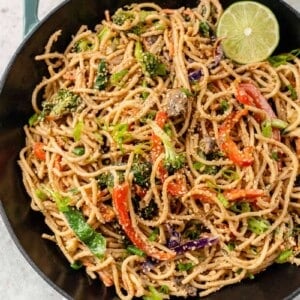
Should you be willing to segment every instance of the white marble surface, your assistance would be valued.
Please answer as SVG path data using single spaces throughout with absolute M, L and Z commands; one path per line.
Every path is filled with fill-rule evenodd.
M 0 264 L 1 268 L 0 275 L 0 299 L 11 300 L 62 300 L 63 298 L 36 273 L 21 254 L 10 237 L 1 217 L 0 219 Z M 0 0 L 0 78 L 4 72 L 5 68 L 16 49 L 22 40 L 23 26 L 23 0 Z M 64 0 L 40 0 L 39 17 L 42 18 L 52 9 Z M 288 0 L 286 1 L 300 11 L 300 0 Z M 299 296 L 296 300 L 300 300 Z

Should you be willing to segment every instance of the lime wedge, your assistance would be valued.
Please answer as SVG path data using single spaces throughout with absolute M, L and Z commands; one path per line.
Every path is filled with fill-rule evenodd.
M 223 13 L 217 25 L 217 37 L 222 39 L 222 45 L 225 55 L 229 58 L 241 64 L 252 63 L 262 61 L 268 58 L 275 49 L 279 41 L 279 26 L 276 18 L 272 11 L 267 7 L 257 2 L 251 1 L 239 1 L 228 7 Z

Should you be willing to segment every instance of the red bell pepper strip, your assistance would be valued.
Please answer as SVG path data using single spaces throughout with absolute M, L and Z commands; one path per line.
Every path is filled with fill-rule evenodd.
M 266 195 L 265 191 L 264 191 L 260 189 L 230 189 L 222 192 L 222 195 L 230 202 L 237 202 L 237 201 L 245 199 L 249 202 L 255 201 L 258 197 L 265 197 Z M 193 195 L 193 198 L 196 199 L 200 200 L 205 203 L 213 203 L 216 201 L 217 193 L 218 192 L 210 190 L 205 188 L 201 190 L 204 193 Z
M 231 139 L 230 135 L 230 131 L 239 120 L 244 116 L 248 114 L 248 110 L 244 109 L 243 110 L 231 113 L 225 120 L 223 124 L 219 127 L 218 134 L 219 134 L 218 141 L 219 146 L 221 150 L 225 153 L 228 158 L 236 164 L 240 166 L 248 166 L 252 164 L 254 160 L 252 155 L 253 147 L 245 147 L 241 152 L 238 148 L 235 142 Z
M 33 151 L 35 156 L 40 160 L 41 160 L 45 161 L 46 159 L 46 153 L 43 148 L 44 146 L 45 145 L 41 142 L 36 142 L 33 146 Z
M 202 200 L 200 201 L 204 203 L 208 203 L 212 204 L 215 203 L 217 195 L 218 194 L 214 191 L 210 190 L 206 188 L 203 188 L 199 194 L 194 194 L 192 197 L 195 199 Z
M 267 116 L 271 119 L 276 118 L 276 114 L 274 112 L 272 108 L 266 99 L 255 85 L 251 83 L 240 83 L 237 88 L 237 92 L 236 99 L 241 103 L 247 105 L 256 107 L 266 112 Z M 280 131 L 275 128 L 272 130 L 272 134 L 274 139 L 279 141 L 280 139 Z
M 175 252 L 165 252 L 161 250 L 156 249 L 151 243 L 145 241 L 141 238 L 133 227 L 130 217 L 129 210 L 128 202 L 129 192 L 129 185 L 126 181 L 123 184 L 115 186 L 112 192 L 112 196 L 113 204 L 117 213 L 117 216 L 120 224 L 128 237 L 134 245 L 143 251 L 148 255 L 158 260 L 168 260 L 174 258 L 176 254 Z
M 168 183 L 167 190 L 170 195 L 177 197 L 183 196 L 187 191 L 186 182 L 181 178 L 177 178 L 179 179 L 175 179 L 175 180 Z
M 260 189 L 230 189 L 224 191 L 223 194 L 228 201 L 236 201 L 241 199 L 254 200 L 259 197 L 263 197 L 266 196 L 266 192 Z
M 251 83 L 240 83 L 237 89 L 237 100 L 241 103 L 259 108 L 265 111 L 270 118 L 276 118 L 276 115 L 268 102 L 255 85 Z

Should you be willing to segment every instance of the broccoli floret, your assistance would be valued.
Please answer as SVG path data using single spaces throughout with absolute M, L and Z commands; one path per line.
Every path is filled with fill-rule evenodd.
M 142 61 L 143 67 L 145 70 L 150 76 L 151 77 L 158 76 L 162 76 L 166 75 L 166 66 L 162 63 L 160 61 L 155 55 L 149 52 L 144 52 L 142 57 Z
M 41 114 L 39 118 L 43 120 L 46 116 L 48 116 L 53 119 L 56 119 L 62 116 L 70 113 L 76 111 L 77 107 L 81 104 L 82 100 L 79 96 L 67 89 L 60 89 L 59 91 L 48 100 L 43 102 L 42 105 L 43 109 Z
M 147 16 L 151 15 L 155 11 L 150 11 L 142 10 L 138 12 L 125 11 L 121 9 L 120 9 L 112 16 L 112 20 L 114 24 L 121 26 L 127 21 L 132 22 L 135 18 L 135 14 L 138 13 L 140 22 L 136 25 L 129 29 L 128 32 L 133 33 L 137 35 L 141 35 L 142 33 L 146 32 L 147 28 L 147 26 L 145 26 L 145 21 L 147 17 Z
M 100 90 L 104 90 L 106 87 L 109 81 L 109 79 L 107 65 L 106 61 L 103 58 L 98 65 L 98 70 L 96 80 L 94 86 L 96 89 Z
M 204 230 L 204 228 L 202 224 L 197 221 L 193 220 L 191 220 L 191 221 L 187 223 L 185 228 L 183 234 L 184 237 L 191 240 L 195 240 L 199 239 L 200 235 Z
M 158 207 L 156 203 L 152 198 L 147 206 L 139 210 L 138 214 L 144 219 L 147 220 L 149 220 L 156 216 L 158 212 Z
M 201 22 L 199 25 L 199 31 L 201 35 L 207 38 L 209 38 L 211 34 L 211 29 L 208 23 L 206 22 Z
M 140 22 L 141 23 L 139 23 L 135 26 L 130 29 L 129 32 L 130 32 L 139 36 L 140 35 L 145 32 L 146 32 L 146 28 L 144 24 Z
M 132 137 L 131 133 L 129 132 L 129 128 L 128 124 L 122 123 L 121 123 L 114 125 L 112 128 L 112 137 L 119 147 L 121 151 L 124 151 L 123 146 L 123 144 L 131 139 Z
M 113 174 L 109 172 L 104 172 L 106 173 L 102 173 L 96 177 L 97 182 L 100 189 L 103 189 L 108 188 L 110 191 L 114 186 L 114 178 Z M 117 171 L 118 181 L 120 183 L 122 183 L 124 180 L 124 172 L 122 171 Z
M 86 39 L 82 39 L 78 41 L 74 46 L 74 48 L 75 52 L 80 53 L 78 52 L 83 52 L 91 49 L 93 45 L 91 42 Z
M 120 9 L 116 11 L 116 12 L 112 17 L 112 22 L 117 25 L 122 26 L 128 19 L 129 21 L 134 19 L 134 15 L 133 13 L 129 11 L 125 11 L 121 9 Z
M 150 120 L 149 123 L 155 135 L 157 135 L 161 140 L 164 146 L 165 152 L 164 163 L 164 167 L 171 173 L 183 167 L 185 163 L 185 159 L 184 155 L 180 153 L 176 153 L 176 152 L 172 144 L 172 142 L 170 136 L 159 127 L 155 122 Z
M 143 73 L 147 76 L 153 77 L 158 76 L 162 76 L 166 75 L 167 72 L 165 64 L 162 63 L 157 56 L 149 52 L 144 52 L 142 46 L 141 42 L 136 42 L 135 49 L 135 56 L 138 61 L 141 65 Z
M 135 183 L 142 187 L 148 188 L 150 185 L 150 177 L 152 169 L 152 165 L 151 163 L 147 161 L 143 161 L 139 159 L 135 161 L 134 161 L 131 168 L 134 177 L 133 178 L 134 183 Z
M 96 178 L 98 185 L 101 189 L 109 188 L 113 188 L 114 184 L 114 180 L 113 175 L 109 172 L 105 172 L 107 173 L 102 173 L 98 176 Z

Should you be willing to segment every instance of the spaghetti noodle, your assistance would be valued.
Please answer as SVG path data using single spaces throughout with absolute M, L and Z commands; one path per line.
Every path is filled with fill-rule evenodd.
M 36 87 L 32 95 L 32 103 L 35 113 L 24 128 L 27 143 L 20 153 L 19 164 L 22 170 L 25 187 L 32 200 L 32 209 L 41 212 L 52 233 L 42 236 L 56 243 L 72 266 L 76 268 L 82 266 L 91 278 L 99 277 L 107 287 L 114 285 L 119 299 L 129 299 L 157 293 L 162 298 L 199 295 L 204 296 L 260 272 L 273 263 L 291 262 L 299 265 L 300 194 L 299 171 L 300 141 L 300 61 L 294 52 L 286 54 L 286 62 L 275 65 L 273 60 L 247 65 L 239 65 L 223 56 L 219 40 L 213 36 L 223 9 L 218 0 L 202 0 L 197 8 L 164 9 L 153 3 L 134 4 L 118 10 L 112 16 L 107 11 L 103 21 L 92 30 L 83 25 L 72 38 L 64 53 L 57 52 L 52 48 L 62 31 L 56 32 L 51 36 L 43 54 L 37 56 L 36 60 L 46 62 L 49 74 Z M 43 92 L 42 105 L 38 100 Z

